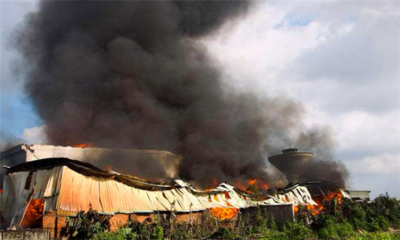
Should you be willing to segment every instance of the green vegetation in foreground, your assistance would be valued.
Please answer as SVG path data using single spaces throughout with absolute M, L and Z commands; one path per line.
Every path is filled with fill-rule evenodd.
M 384 240 L 395 239 L 400 240 L 400 234 L 394 234 L 389 232 L 389 227 L 396 228 L 400 228 L 400 203 L 397 199 L 383 196 L 376 199 L 371 203 L 354 203 L 349 200 L 344 200 L 342 204 L 338 204 L 337 197 L 329 202 L 325 203 L 324 211 L 315 217 L 305 208 L 300 207 L 294 223 L 288 223 L 282 226 L 278 227 L 274 220 L 266 211 L 261 208 L 258 209 L 257 214 L 246 218 L 240 215 L 237 221 L 232 222 L 215 219 L 211 214 L 205 214 L 203 225 L 174 223 L 173 216 L 157 216 L 155 222 L 137 223 L 132 223 L 115 233 L 111 233 L 101 227 L 101 224 L 95 223 L 96 227 L 91 227 L 92 231 L 86 238 L 97 240 L 113 240 L 170 239 L 249 239 L 280 240 L 314 239 Z

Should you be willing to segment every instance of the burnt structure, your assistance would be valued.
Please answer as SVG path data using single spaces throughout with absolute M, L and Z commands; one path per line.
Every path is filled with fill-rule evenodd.
M 238 210 L 259 207 L 264 207 L 277 219 L 282 223 L 293 220 L 294 207 L 301 204 L 316 205 L 307 189 L 301 186 L 294 187 L 279 194 L 269 196 L 263 200 L 256 200 L 253 195 L 242 191 L 224 182 L 214 189 L 207 191 L 195 188 L 189 183 L 179 179 L 167 179 L 162 182 L 151 182 L 143 179 L 109 170 L 102 170 L 88 163 L 64 158 L 50 158 L 18 164 L 8 169 L 5 176 L 3 192 L 0 196 L 0 214 L 2 218 L 1 227 L 9 229 L 27 229 L 38 228 L 48 229 L 52 237 L 68 237 L 67 228 L 67 218 L 76 218 L 83 212 L 95 211 L 100 215 L 109 219 L 111 231 L 116 231 L 131 221 L 141 222 L 148 218 L 152 219 L 156 216 L 174 214 L 176 215 L 175 222 L 195 222 L 201 224 L 203 213 L 211 211 L 216 218 L 235 220 Z M 252 210 L 248 210 L 250 215 Z
M 300 177 L 303 172 L 307 171 L 306 167 L 310 161 L 312 161 L 314 157 L 314 154 L 309 152 L 299 152 L 298 149 L 292 148 L 282 150 L 282 154 L 275 155 L 268 158 L 269 162 L 272 164 L 280 171 L 285 175 L 289 183 L 295 183 L 301 181 Z
M 91 147 L 84 148 L 47 145 L 33 145 L 21 144 L 0 153 L 0 188 L 1 188 L 6 170 L 4 167 L 11 167 L 17 164 L 49 158 L 69 158 L 93 164 L 102 169 L 111 169 L 121 173 L 127 173 L 146 178 L 151 178 L 155 176 L 162 178 L 172 178 L 177 177 L 177 167 L 182 160 L 182 156 L 163 150 L 122 149 L 115 149 Z M 162 166 L 157 168 L 153 166 Z

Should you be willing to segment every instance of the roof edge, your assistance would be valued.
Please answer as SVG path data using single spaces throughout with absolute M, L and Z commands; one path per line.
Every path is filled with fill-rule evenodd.
M 172 184 L 151 182 L 131 175 L 116 173 L 118 172 L 109 172 L 96 167 L 89 163 L 79 161 L 66 158 L 48 158 L 27 162 L 21 163 L 13 166 L 7 170 L 6 174 L 8 174 L 25 171 L 35 171 L 47 169 L 51 169 L 60 166 L 66 166 L 72 170 L 86 176 L 101 177 L 101 178 L 110 179 L 120 182 L 126 185 L 141 189 L 150 190 L 164 190 L 171 189 L 175 186 Z

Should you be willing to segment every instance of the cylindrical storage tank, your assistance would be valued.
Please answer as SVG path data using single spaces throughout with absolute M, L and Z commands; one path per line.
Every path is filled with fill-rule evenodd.
M 272 156 L 268 158 L 269 162 L 272 164 L 280 171 L 285 175 L 289 183 L 294 183 L 305 180 L 300 178 L 303 172 L 307 170 L 306 167 L 308 162 L 314 158 L 314 154 L 309 152 L 300 152 L 294 148 L 290 148 L 288 149 L 282 150 L 282 154 Z

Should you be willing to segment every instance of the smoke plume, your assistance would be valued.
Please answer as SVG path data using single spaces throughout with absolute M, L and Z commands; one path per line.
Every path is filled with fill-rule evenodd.
M 201 41 L 202 37 L 217 33 L 225 23 L 233 23 L 246 15 L 251 9 L 251 1 L 53 1 L 41 1 L 38 11 L 28 15 L 24 25 L 18 32 L 17 47 L 24 57 L 24 70 L 26 74 L 26 91 L 31 97 L 40 116 L 46 124 L 46 134 L 50 143 L 57 145 L 73 145 L 89 141 L 99 147 L 118 148 L 165 149 L 182 155 L 185 159 L 179 166 L 180 177 L 206 183 L 212 176 L 221 181 L 232 181 L 236 179 L 257 178 L 268 180 L 266 156 L 288 146 L 288 142 L 298 138 L 307 141 L 306 147 L 312 150 L 315 146 L 324 145 L 326 141 L 312 141 L 313 135 L 301 130 L 303 114 L 301 105 L 288 99 L 259 97 L 249 93 L 236 93 L 220 81 L 220 71 Z M 317 166 L 315 171 L 331 171 Z M 345 176 L 340 176 L 340 181 L 344 181 Z

